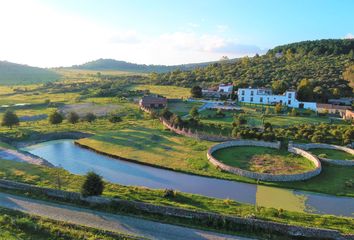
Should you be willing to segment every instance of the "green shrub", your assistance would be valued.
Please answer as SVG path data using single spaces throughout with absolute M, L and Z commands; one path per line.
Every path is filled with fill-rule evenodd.
M 97 196 L 102 194 L 104 189 L 104 183 L 101 176 L 91 171 L 86 174 L 85 180 L 82 186 L 81 190 L 81 194 L 86 197 L 89 196 Z

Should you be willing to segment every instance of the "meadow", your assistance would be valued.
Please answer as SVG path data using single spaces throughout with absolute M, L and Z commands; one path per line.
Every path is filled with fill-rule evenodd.
M 318 156 L 327 158 L 331 159 L 342 160 L 354 160 L 354 156 L 353 155 L 346 152 L 332 149 L 319 149 L 313 148 L 315 149 L 310 149 L 309 151 Z

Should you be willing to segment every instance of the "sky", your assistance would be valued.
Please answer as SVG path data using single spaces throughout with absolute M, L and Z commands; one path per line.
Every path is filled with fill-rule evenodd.
M 109 58 L 143 64 L 160 64 L 169 65 L 219 60 L 223 55 L 232 58 L 264 53 L 269 49 L 278 45 L 299 41 L 334 38 L 354 38 L 354 0 L 174 0 L 12 0 L 0 0 L 0 59 L 33 66 L 48 67 L 70 66 L 83 63 L 100 58 Z

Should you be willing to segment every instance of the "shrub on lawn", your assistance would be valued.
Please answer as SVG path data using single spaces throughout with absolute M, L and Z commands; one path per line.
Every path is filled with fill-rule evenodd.
M 81 189 L 81 193 L 84 197 L 93 196 L 97 196 L 102 194 L 104 189 L 104 183 L 101 176 L 91 171 L 86 174 L 85 180 L 83 184 Z

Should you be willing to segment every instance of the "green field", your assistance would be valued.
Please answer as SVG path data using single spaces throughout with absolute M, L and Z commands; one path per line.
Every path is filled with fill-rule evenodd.
M 200 107 L 204 104 L 196 102 L 178 101 L 171 101 L 169 102 L 168 103 L 168 109 L 172 112 L 182 117 L 188 115 L 190 111 L 193 107 Z
M 84 239 L 100 239 L 104 240 L 123 239 L 134 239 L 126 235 L 122 235 L 91 228 L 48 219 L 23 213 L 16 211 L 3 208 L 0 208 L 0 239 L 13 240 L 26 239 L 45 240 L 49 239 L 56 240 L 60 240 L 65 239 L 69 240 Z
M 118 197 L 122 199 L 132 200 L 146 202 L 160 205 L 175 206 L 183 208 L 208 211 L 243 217 L 253 215 L 257 218 L 267 220 L 298 225 L 333 229 L 337 229 L 345 233 L 353 233 L 352 227 L 354 219 L 340 217 L 321 215 L 317 215 L 295 212 L 291 212 L 284 210 L 278 210 L 270 208 L 259 207 L 255 207 L 251 205 L 239 203 L 228 199 L 224 200 L 205 197 L 200 195 L 196 195 L 178 192 L 175 197 L 169 198 L 164 197 L 164 190 L 155 190 L 142 187 L 123 186 L 116 184 L 106 183 L 105 188 L 104 195 L 108 197 Z M 10 161 L 0 160 L 0 176 L 9 180 L 14 180 L 45 187 L 57 188 L 57 177 L 59 173 L 62 184 L 62 189 L 72 191 L 78 192 L 85 177 L 71 174 L 67 171 L 62 169 L 57 169 Z
M 319 149 L 313 148 L 315 149 L 310 149 L 309 151 L 318 156 L 323 155 L 323 153 L 325 158 L 326 158 L 338 160 L 354 160 L 354 155 L 350 154 L 346 152 L 332 149 Z
M 164 96 L 168 98 L 175 99 L 179 99 L 183 98 L 185 99 L 190 97 L 190 89 L 188 88 L 174 86 L 154 85 L 133 85 L 128 89 L 137 90 L 149 90 L 151 94 L 156 94 Z
M 252 171 L 260 173 L 283 174 L 291 174 L 300 173 L 314 169 L 314 166 L 312 162 L 301 156 L 292 154 L 285 150 L 279 150 L 270 148 L 260 147 L 243 146 L 241 147 L 231 147 L 218 150 L 213 153 L 213 156 L 225 164 L 243 169 Z

